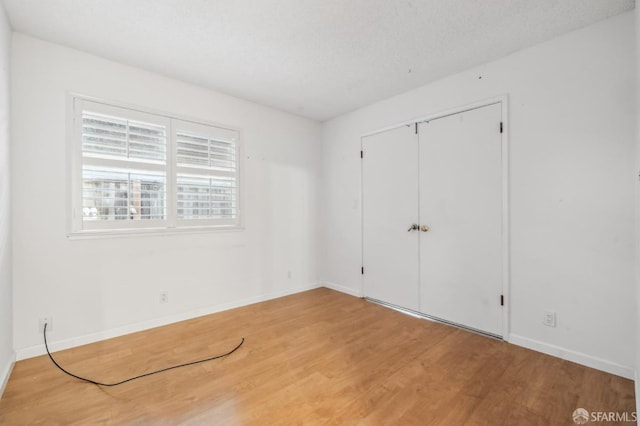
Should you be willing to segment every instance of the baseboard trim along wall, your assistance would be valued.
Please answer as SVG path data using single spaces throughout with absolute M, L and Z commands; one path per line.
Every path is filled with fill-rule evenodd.
M 525 337 L 513 333 L 509 335 L 509 343 L 513 344 L 569 361 L 609 373 L 633 380 L 635 377 L 635 370 L 631 367 L 622 365 L 596 357 L 554 345 Z M 636 380 L 636 390 L 638 385 Z
M 303 287 L 297 287 L 209 307 L 120 327 L 73 338 L 49 342 L 50 351 L 58 351 L 112 338 L 207 315 L 305 291 L 324 286 L 324 287 L 356 297 L 362 297 L 361 292 L 348 287 L 324 281 L 322 284 L 314 284 Z M 636 394 L 636 400 L 640 395 L 640 381 L 635 370 L 631 367 L 621 365 L 596 357 L 511 333 L 508 337 L 508 342 L 513 344 L 593 368 L 633 380 L 635 380 Z M 43 344 L 33 346 L 16 350 L 15 358 L 4 369 L 1 379 L 0 396 L 4 390 L 15 361 L 42 355 L 47 353 Z
M 320 284 L 312 284 L 302 287 L 296 287 L 239 300 L 231 302 L 198 309 L 191 311 L 115 328 L 99 332 L 57 341 L 49 341 L 48 344 L 51 352 L 63 350 L 108 339 L 174 323 L 232 309 L 293 294 L 306 291 L 323 286 Z M 44 343 L 16 350 L 16 360 L 22 360 L 46 354 Z
M 635 379 L 636 393 L 636 399 L 639 400 L 640 392 L 640 385 L 635 371 L 632 367 L 621 365 L 596 357 L 550 344 L 525 337 L 515 334 L 510 334 L 505 340 L 509 343 L 569 361 L 609 373 L 633 380 Z M 333 283 L 324 282 L 322 286 L 338 291 L 357 297 L 364 297 L 360 292 L 344 286 Z
M 348 287 L 333 283 L 329 282 L 323 282 L 322 286 L 337 291 L 351 295 L 360 298 L 364 296 L 361 292 L 360 290 L 355 290 Z
M 14 354 L 2 371 L 0 378 L 0 398 L 1 398 L 3 394 L 14 366 L 15 364 L 15 354 Z

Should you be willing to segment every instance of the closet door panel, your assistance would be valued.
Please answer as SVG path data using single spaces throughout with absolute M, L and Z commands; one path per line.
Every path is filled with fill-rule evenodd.
M 502 309 L 500 303 L 502 288 L 502 140 L 500 131 L 501 104 L 494 104 L 419 124 L 420 190 L 420 225 L 424 227 L 420 240 L 420 311 L 434 317 L 499 336 L 502 336 Z
M 404 126 L 363 138 L 362 181 L 362 214 L 364 285 L 364 295 L 369 298 L 417 311 L 419 307 L 419 231 L 410 227 L 418 222 L 418 182 L 418 140 L 414 126 Z

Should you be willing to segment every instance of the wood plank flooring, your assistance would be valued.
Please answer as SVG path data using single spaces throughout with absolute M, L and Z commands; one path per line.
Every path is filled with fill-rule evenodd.
M 56 369 L 46 355 L 17 362 L 0 403 L 0 425 L 40 424 L 65 425 L 114 424 L 260 425 L 281 424 L 452 425 L 572 425 L 571 413 L 580 406 L 590 411 L 634 412 L 635 408 L 633 381 L 444 325 L 419 319 L 343 294 L 322 288 L 55 353 L 57 360 L 74 373 L 102 381 L 117 381 L 127 377 L 225 352 L 235 346 L 243 336 L 247 341 L 238 351 L 226 358 L 173 370 L 107 389 L 73 379 Z

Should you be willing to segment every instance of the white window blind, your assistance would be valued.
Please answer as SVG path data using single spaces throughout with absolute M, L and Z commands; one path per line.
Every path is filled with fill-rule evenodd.
M 82 118 L 82 145 L 83 155 L 88 156 L 124 158 L 165 162 L 166 157 L 166 127 L 153 124 L 98 114 L 88 111 L 83 111 Z
M 170 117 L 74 97 L 74 131 L 72 167 L 72 232 L 90 232 L 155 228 L 164 229 L 187 227 L 239 227 L 239 133 L 235 130 Z
M 236 158 L 235 143 L 208 138 L 205 134 L 199 135 L 179 132 L 177 135 L 177 145 L 178 147 L 177 160 L 178 165 L 190 167 L 190 166 L 227 171 L 235 171 L 236 167 Z
M 179 222 L 191 221 L 229 223 L 234 223 L 237 219 L 237 204 L 238 188 L 237 163 L 238 159 L 237 144 L 237 132 L 190 122 L 174 122 L 177 151 L 176 157 L 177 181 L 177 218 Z

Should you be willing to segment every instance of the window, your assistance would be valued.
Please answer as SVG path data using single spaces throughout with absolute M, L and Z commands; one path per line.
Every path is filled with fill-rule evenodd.
M 238 227 L 240 223 L 239 188 L 239 133 L 235 130 L 117 106 L 75 97 L 73 101 L 73 124 L 71 188 L 72 196 L 72 233 L 161 229 L 175 229 L 201 227 L 222 228 Z

